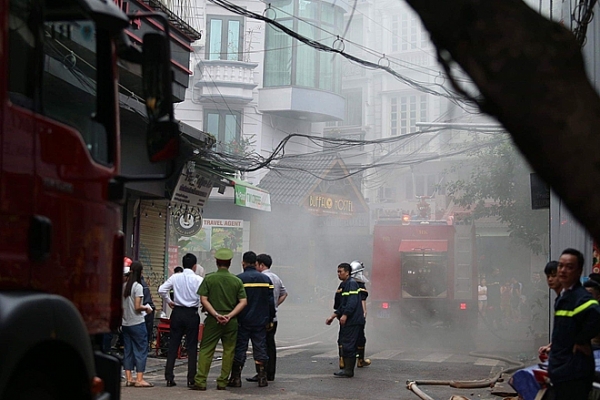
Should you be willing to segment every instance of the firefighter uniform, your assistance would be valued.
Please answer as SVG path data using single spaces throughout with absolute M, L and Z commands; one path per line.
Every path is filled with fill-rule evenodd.
M 571 288 L 563 291 L 555 302 L 555 309 L 554 324 L 548 366 L 548 373 L 556 391 L 562 393 L 568 393 L 569 398 L 587 398 L 587 394 L 575 395 L 578 390 L 591 390 L 595 367 L 594 357 L 592 353 L 586 354 L 580 351 L 573 351 L 575 345 L 588 345 L 591 349 L 591 339 L 597 335 L 600 330 L 600 309 L 597 301 L 593 299 L 590 293 L 578 282 Z
M 334 302 L 334 312 L 338 319 L 343 315 L 347 316 L 346 323 L 340 326 L 338 341 L 340 356 L 343 360 L 343 366 L 346 373 L 352 375 L 344 375 L 343 371 L 340 371 L 341 376 L 352 376 L 356 359 L 358 339 L 362 330 L 364 332 L 365 319 L 363 311 L 358 283 L 352 278 L 348 276 L 348 279 L 340 283 L 335 295 Z
M 371 363 L 370 359 L 365 358 L 365 348 L 366 342 L 365 329 L 366 319 L 359 332 L 357 342 L 357 367 L 361 368 L 365 366 L 369 366 Z M 366 302 L 368 296 L 368 292 L 365 283 L 357 280 L 357 283 L 359 287 L 359 294 L 361 301 L 361 308 L 362 306 L 362 302 Z
M 199 388 L 206 388 L 208 375 L 217 343 L 221 340 L 223 349 L 221 370 L 221 374 L 217 379 L 217 388 L 225 388 L 228 382 L 228 378 L 232 368 L 237 337 L 238 321 L 236 317 L 230 319 L 228 323 L 224 325 L 219 324 L 213 315 L 208 315 L 205 322 L 198 360 L 198 371 L 193 383 Z M 246 298 L 246 294 L 241 280 L 226 269 L 219 268 L 215 273 L 207 274 L 198 291 L 199 296 L 205 296 L 218 314 L 227 315 L 236 307 L 240 299 Z M 229 255 L 219 256 L 225 260 Z
M 246 360 L 246 353 L 248 349 L 248 341 L 252 340 L 252 349 L 259 381 L 259 386 L 267 386 L 265 366 L 268 360 L 266 345 L 266 338 L 267 330 L 272 323 L 275 316 L 275 306 L 273 292 L 273 284 L 268 276 L 256 270 L 255 265 L 247 265 L 243 273 L 237 275 L 243 283 L 246 292 L 248 305 L 242 310 L 238 318 L 238 334 L 232 371 L 228 386 L 235 387 L 241 387 L 241 372 Z

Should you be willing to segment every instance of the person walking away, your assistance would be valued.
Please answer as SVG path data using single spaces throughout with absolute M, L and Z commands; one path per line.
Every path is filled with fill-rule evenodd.
M 272 263 L 272 258 L 266 254 L 259 254 L 257 257 L 256 269 L 269 277 L 273 284 L 273 293 L 275 304 L 275 312 L 277 313 L 278 308 L 288 296 L 287 290 L 282 281 L 271 269 Z M 275 316 L 272 328 L 267 330 L 266 343 L 268 359 L 266 367 L 267 381 L 274 381 L 276 369 L 276 347 L 275 336 L 278 324 L 277 315 L 276 313 Z M 258 382 L 258 374 L 251 378 L 246 378 L 247 381 L 252 382 Z
M 595 370 L 594 359 L 591 348 L 591 339 L 600 333 L 600 309 L 598 301 L 594 299 L 588 291 L 584 289 L 580 281 L 584 263 L 584 258 L 581 252 L 575 249 L 569 248 L 563 251 L 559 259 L 558 270 L 558 279 L 562 287 L 561 293 L 555 302 L 554 324 L 552 334 L 551 346 L 548 363 L 548 372 L 557 400 L 586 400 L 591 389 Z
M 140 262 L 136 261 L 131 263 L 129 276 L 123 286 L 123 311 L 122 326 L 124 353 L 123 362 L 123 367 L 125 371 L 126 382 L 126 386 L 143 387 L 151 387 L 154 385 L 142 379 L 145 371 L 148 349 L 148 341 L 143 312 L 151 312 L 151 306 L 142 304 L 143 296 L 143 288 L 141 283 L 141 279 L 143 267 Z M 134 367 L 136 371 L 136 380 L 134 381 L 132 376 Z
M 158 292 L 172 310 L 170 321 L 170 338 L 165 371 L 166 387 L 172 387 L 177 385 L 174 379 L 174 367 L 181 341 L 184 333 L 186 337 L 185 345 L 188 353 L 188 360 L 187 383 L 190 388 L 194 383 L 197 365 L 198 337 L 200 318 L 198 311 L 200 302 L 198 290 L 204 279 L 195 273 L 197 258 L 193 254 L 189 253 L 182 257 L 183 272 L 174 274 L 158 288 Z M 171 289 L 173 290 L 173 300 L 168 296 Z
M 256 270 L 256 253 L 249 251 L 243 254 L 242 264 L 245 271 L 238 275 L 244 285 L 247 297 L 247 306 L 243 309 L 238 318 L 238 333 L 233 366 L 228 386 L 233 387 L 241 387 L 241 373 L 245 363 L 249 340 L 252 341 L 253 356 L 258 377 L 258 387 L 264 387 L 268 385 L 265 367 L 268 360 L 266 341 L 267 328 L 272 325 L 275 314 L 275 307 L 273 295 L 273 284 L 267 275 L 261 273 Z
M 479 285 L 478 286 L 478 306 L 479 314 L 483 317 L 485 317 L 487 305 L 487 289 L 486 282 L 485 278 L 482 278 Z
M 333 374 L 338 377 L 345 377 L 350 378 L 354 376 L 354 367 L 356 362 L 357 344 L 360 329 L 364 326 L 365 321 L 359 293 L 359 287 L 356 281 L 350 276 L 351 268 L 350 264 L 346 263 L 340 263 L 337 269 L 338 278 L 341 282 L 336 292 L 334 300 L 334 313 L 326 319 L 326 324 L 329 325 L 337 318 L 340 326 L 338 337 L 338 346 L 341 350 L 344 365 L 344 369 Z
M 228 378 L 232 368 L 237 337 L 238 325 L 237 316 L 247 304 L 246 293 L 242 281 L 236 276 L 230 273 L 229 268 L 234 254 L 231 250 L 223 248 L 215 252 L 217 271 L 206 276 L 198 291 L 203 308 L 207 315 L 198 357 L 198 366 L 192 390 L 206 390 L 208 375 L 217 343 L 221 340 L 223 349 L 221 372 L 217 380 L 217 390 L 225 390 L 228 382 Z
M 143 299 L 142 301 L 143 305 L 149 305 L 152 311 L 144 313 L 145 325 L 147 331 L 148 343 L 150 345 L 152 341 L 154 324 L 154 313 L 156 308 L 153 301 L 150 288 L 143 275 L 142 275 L 141 279 L 141 283 L 143 288 Z
M 357 283 L 359 287 L 360 296 L 365 322 L 360 331 L 357 341 L 357 357 L 356 366 L 360 368 L 368 366 L 371 364 L 371 360 L 365 357 L 365 350 L 366 342 L 365 329 L 367 314 L 367 304 L 368 292 L 366 288 L 366 284 L 369 280 L 363 275 L 364 267 L 362 262 L 357 260 L 350 263 L 351 267 L 351 276 Z M 344 369 L 343 359 L 340 355 L 340 369 Z

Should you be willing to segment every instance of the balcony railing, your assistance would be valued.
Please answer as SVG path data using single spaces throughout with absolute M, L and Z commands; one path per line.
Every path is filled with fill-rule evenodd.
M 220 60 L 204 60 L 198 64 L 198 68 L 201 72 L 201 77 L 195 86 L 201 89 L 200 100 L 221 101 L 234 101 L 246 103 L 252 100 L 253 96 L 253 90 L 257 85 L 254 78 L 254 71 L 258 64 L 238 61 Z

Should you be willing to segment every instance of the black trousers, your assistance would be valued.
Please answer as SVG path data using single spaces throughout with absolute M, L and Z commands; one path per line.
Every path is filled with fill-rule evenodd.
M 360 330 L 359 328 L 357 343 L 357 347 L 362 347 L 364 348 L 366 344 L 365 327 L 365 325 L 360 325 Z
M 148 335 L 148 342 L 151 343 L 153 339 L 154 316 L 154 312 L 148 314 L 144 317 L 145 321 L 145 324 Z
M 254 360 L 265 364 L 268 362 L 268 358 L 266 346 L 266 326 L 245 326 L 242 324 L 238 324 L 238 331 L 234 359 L 234 363 L 244 365 L 246 360 L 246 353 L 248 349 L 249 340 L 251 340 Z
M 186 339 L 186 346 L 188 357 L 188 368 L 187 379 L 188 383 L 193 382 L 197 371 L 198 337 L 200 319 L 197 308 L 178 307 L 176 306 L 171 313 L 170 324 L 170 336 L 165 373 L 165 380 L 174 380 L 174 367 L 182 337 L 185 333 Z
M 268 360 L 266 368 L 267 376 L 268 379 L 273 380 L 275 376 L 276 366 L 276 349 L 275 336 L 277 328 L 277 321 L 274 321 L 273 326 L 273 330 L 267 331 L 266 342 Z
M 364 329 L 364 325 L 345 325 L 340 327 L 338 338 L 338 345 L 342 347 L 342 357 L 355 357 L 357 350 L 357 342 L 359 335 L 360 330 Z

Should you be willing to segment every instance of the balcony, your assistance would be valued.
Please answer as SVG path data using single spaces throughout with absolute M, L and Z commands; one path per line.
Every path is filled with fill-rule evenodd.
M 201 74 L 201 78 L 195 85 L 200 94 L 197 100 L 202 101 L 224 103 L 224 102 L 231 103 L 245 104 L 253 100 L 253 90 L 257 85 L 254 79 L 254 71 L 258 64 L 238 61 L 222 60 L 204 60 L 197 64 Z
M 276 115 L 287 118 L 306 120 L 313 122 L 320 122 L 336 120 L 343 120 L 345 115 L 345 102 L 344 98 L 335 93 L 313 88 L 290 86 L 282 87 L 269 87 L 260 89 L 259 102 L 258 108 L 262 112 Z

